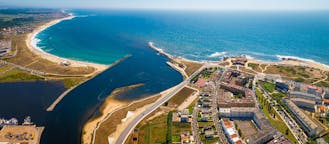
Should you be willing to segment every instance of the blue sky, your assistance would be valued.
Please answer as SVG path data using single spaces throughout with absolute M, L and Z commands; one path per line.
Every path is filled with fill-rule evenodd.
M 33 7 L 41 7 L 48 8 L 52 7 L 57 8 L 101 8 L 124 9 L 179 9 L 183 10 L 188 9 L 215 10 L 329 10 L 329 0 L 0 0 L 0 5 L 12 6 Z

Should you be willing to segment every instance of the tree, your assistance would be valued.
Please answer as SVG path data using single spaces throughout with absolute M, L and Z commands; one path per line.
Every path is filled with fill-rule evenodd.
M 286 135 L 289 135 L 289 129 L 287 128 L 285 132 Z
M 172 120 L 173 114 L 171 110 L 168 114 L 167 121 L 167 129 L 166 138 L 166 142 L 167 144 L 171 144 L 172 142 Z

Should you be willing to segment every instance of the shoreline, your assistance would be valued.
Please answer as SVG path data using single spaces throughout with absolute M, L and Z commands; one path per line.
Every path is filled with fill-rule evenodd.
M 108 119 L 108 115 L 109 115 L 118 110 L 122 109 L 127 106 L 127 103 L 112 98 L 110 102 L 106 102 L 102 105 L 106 108 L 102 110 L 103 116 L 95 120 L 90 121 L 84 124 L 83 133 L 85 133 L 88 135 L 82 135 L 81 139 L 82 139 L 83 142 L 88 142 L 88 143 L 92 140 L 94 136 L 94 132 L 97 131 L 97 127 L 104 121 Z M 309 61 L 301 59 L 297 59 L 282 60 L 277 62 L 273 61 L 265 61 L 257 59 L 251 58 L 247 58 L 249 63 L 267 64 L 276 65 L 298 66 L 306 66 L 316 68 L 327 71 L 329 71 L 329 66 L 313 61 Z M 200 63 L 200 64 L 209 63 L 217 64 L 224 61 L 221 60 L 217 61 L 196 61 L 177 56 L 174 56 L 170 54 L 165 52 L 160 48 L 157 47 L 153 45 L 153 42 L 148 42 L 148 47 L 152 49 L 156 52 L 167 57 L 168 59 L 175 60 L 179 59 L 180 60 L 189 62 Z M 164 91 L 163 91 L 159 93 L 164 93 L 169 91 L 175 87 L 178 85 L 176 85 Z M 180 71 L 171 65 L 167 64 L 171 67 L 177 71 L 180 72 Z M 135 103 L 144 99 L 138 99 L 140 100 L 135 100 L 131 103 Z M 182 73 L 180 74 L 184 77 Z M 120 131 L 120 129 L 115 132 Z
M 102 116 L 86 123 L 85 124 L 83 128 L 83 132 L 86 134 L 81 137 L 83 143 L 89 143 L 93 144 L 95 140 L 96 132 L 102 123 L 108 120 L 112 114 L 123 109 L 128 107 L 136 103 L 140 102 L 160 96 L 159 97 L 156 101 L 157 101 L 166 94 L 172 92 L 172 90 L 178 85 L 175 85 L 156 94 L 151 95 L 147 97 L 127 102 L 128 101 L 120 101 L 110 96 L 108 96 L 106 101 L 102 105 L 103 109 L 100 109 L 103 114 Z M 116 139 L 120 134 L 125 125 L 128 125 L 132 119 L 142 112 L 148 107 L 152 105 L 153 104 L 147 104 L 146 106 L 140 107 L 133 111 L 134 114 L 131 117 L 127 118 L 127 121 L 123 121 L 118 125 L 117 126 L 117 130 L 110 135 L 110 136 L 116 140 Z M 92 135 L 87 135 L 90 134 Z
M 324 64 L 319 62 L 317 62 L 311 59 L 302 58 L 294 56 L 287 56 L 277 55 L 275 56 L 281 59 L 278 61 L 270 61 L 262 60 L 254 58 L 247 57 L 249 63 L 266 64 L 278 65 L 297 66 L 302 66 L 311 67 L 326 71 L 329 71 L 329 65 Z M 203 64 L 204 63 L 213 63 L 224 62 L 223 60 L 213 61 L 203 60 L 201 61 L 193 60 L 181 57 L 182 56 L 174 56 L 166 52 L 164 52 L 164 50 L 155 46 L 153 42 L 149 41 L 148 43 L 148 47 L 161 54 L 165 56 L 170 59 L 174 59 L 173 60 L 177 59 L 189 62 L 199 63 Z
M 88 62 L 81 61 L 64 58 L 48 53 L 36 46 L 36 36 L 41 32 L 61 22 L 66 20 L 70 20 L 76 17 L 77 16 L 70 15 L 70 16 L 53 20 L 35 28 L 32 33 L 27 34 L 27 37 L 25 41 L 28 48 L 31 52 L 45 59 L 55 63 L 59 64 L 63 62 L 68 62 L 70 63 L 69 67 L 93 67 L 95 70 L 96 71 L 92 73 L 98 73 L 108 69 L 109 65 L 100 64 Z

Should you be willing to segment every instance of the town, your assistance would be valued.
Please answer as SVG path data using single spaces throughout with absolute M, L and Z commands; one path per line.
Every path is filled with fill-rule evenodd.
M 223 66 L 212 64 L 204 68 L 196 76 L 192 78 L 187 87 L 192 92 L 183 94 L 179 92 L 172 99 L 179 96 L 185 99 L 180 106 L 172 108 L 168 110 L 166 126 L 166 142 L 186 144 L 206 144 L 219 143 L 242 144 L 261 144 L 265 143 L 272 144 L 313 143 L 326 144 L 327 142 L 323 137 L 329 133 L 327 120 L 328 116 L 329 89 L 325 87 L 305 83 L 297 82 L 283 78 L 278 75 L 264 74 L 256 74 L 241 70 L 239 67 L 244 67 L 248 60 L 243 57 L 226 58 L 224 61 L 230 61 L 233 66 Z M 148 125 L 155 125 L 152 127 L 161 127 L 160 124 L 154 124 L 160 119 L 151 117 L 137 126 L 128 139 L 128 143 L 149 143 L 156 142 L 157 136 L 152 135 L 154 133 L 145 131 L 145 128 L 152 128 Z M 187 67 L 171 61 L 171 64 L 183 69 Z M 150 135 L 156 138 L 151 138 L 146 135 Z M 171 103 L 170 99 L 166 104 Z

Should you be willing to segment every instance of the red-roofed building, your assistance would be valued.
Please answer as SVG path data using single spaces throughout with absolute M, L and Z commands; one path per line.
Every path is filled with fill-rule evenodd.
M 207 81 L 202 78 L 198 78 L 197 82 L 194 84 L 197 85 L 199 87 L 204 87 L 207 82 Z

